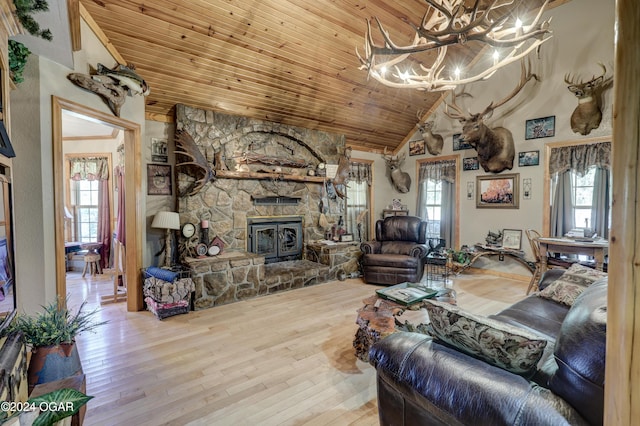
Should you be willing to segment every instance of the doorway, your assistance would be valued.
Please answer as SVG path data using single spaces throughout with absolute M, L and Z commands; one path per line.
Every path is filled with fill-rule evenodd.
M 141 177 L 138 159 L 140 158 L 140 128 L 139 124 L 95 110 L 73 102 L 53 96 L 52 103 L 54 182 L 55 236 L 56 258 L 56 291 L 59 296 L 65 297 L 67 293 L 66 283 L 65 216 L 64 181 L 65 177 L 63 147 L 63 114 L 68 114 L 80 116 L 87 120 L 105 125 L 123 132 L 124 156 L 125 177 L 124 186 L 126 213 L 125 238 L 127 254 L 124 267 L 125 271 L 125 279 L 128 284 L 127 301 L 127 311 L 137 311 L 143 309 L 142 294 L 137 274 L 142 263 L 142 256 L 139 248 L 141 244 L 140 219 L 142 215 L 140 210 L 142 203 L 138 203 L 138 196 L 141 192 Z

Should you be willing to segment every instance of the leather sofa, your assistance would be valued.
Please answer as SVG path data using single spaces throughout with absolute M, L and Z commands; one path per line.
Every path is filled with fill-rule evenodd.
M 364 281 L 372 284 L 393 285 L 405 282 L 418 282 L 422 279 L 424 272 L 425 260 L 429 250 L 427 244 L 427 222 L 418 217 L 412 216 L 391 216 L 376 222 L 375 231 L 375 240 L 361 243 L 361 250 L 363 254 L 361 261 Z
M 522 328 L 544 337 L 548 342 L 541 359 L 534 367 L 533 374 L 526 377 L 508 371 L 466 354 L 425 334 L 406 332 L 394 333 L 373 345 L 369 354 L 370 363 L 377 369 L 377 383 L 380 425 L 601 425 L 603 421 L 606 330 L 607 278 L 601 278 L 585 289 L 570 307 L 539 297 L 536 292 L 490 318 Z M 539 286 L 543 289 L 563 274 L 563 270 L 548 270 L 542 277 Z

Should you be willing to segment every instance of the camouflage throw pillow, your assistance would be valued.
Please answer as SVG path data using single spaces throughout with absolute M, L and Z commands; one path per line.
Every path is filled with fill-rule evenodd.
M 600 278 L 607 277 L 607 273 L 602 272 L 576 263 L 564 272 L 562 276 L 538 293 L 538 296 L 555 301 L 568 306 L 572 306 L 577 297 L 589 286 Z
M 498 321 L 466 312 L 455 306 L 445 303 L 430 300 L 425 305 L 430 320 L 432 336 L 467 354 L 483 360 L 492 365 L 499 367 L 516 374 L 526 375 L 534 370 L 542 356 L 547 343 L 543 338 L 523 329 Z

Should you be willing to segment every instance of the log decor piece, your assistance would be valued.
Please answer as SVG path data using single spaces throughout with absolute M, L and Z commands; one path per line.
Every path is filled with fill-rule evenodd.
M 640 182 L 639 164 L 640 160 L 640 105 L 637 98 L 640 85 L 637 75 L 640 64 L 640 53 L 635 42 L 640 38 L 640 11 L 635 0 L 618 0 L 616 4 L 614 88 L 613 128 L 612 199 L 608 291 L 607 338 L 605 380 L 605 408 L 603 425 L 635 426 L 640 415 L 640 363 L 640 287 L 639 283 L 640 267 L 638 260 L 640 256 L 640 214 L 637 198 Z
M 258 154 L 249 152 L 243 152 L 240 156 L 234 157 L 238 163 L 253 164 L 257 163 L 259 164 L 272 165 L 296 168 L 305 168 L 309 167 L 309 163 L 303 160 L 297 160 L 288 158 Z
M 324 183 L 325 179 L 324 177 L 315 176 L 297 175 L 283 173 L 269 172 L 258 172 L 226 171 L 220 171 L 216 172 L 216 178 L 241 179 L 275 180 L 320 183 Z

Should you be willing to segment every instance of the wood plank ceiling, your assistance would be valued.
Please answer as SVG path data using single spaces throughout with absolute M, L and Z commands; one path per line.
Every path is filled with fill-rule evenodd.
M 417 110 L 428 110 L 440 101 L 442 93 L 388 88 L 367 77 L 366 71 L 358 70 L 359 62 L 355 54 L 356 46 L 362 53 L 366 18 L 378 17 L 398 42 L 410 41 L 414 33 L 409 23 L 418 23 L 425 10 L 425 0 L 253 0 L 81 0 L 82 4 L 125 60 L 135 65 L 137 72 L 150 84 L 151 92 L 146 101 L 147 119 L 173 122 L 174 106 L 179 103 L 212 110 L 346 135 L 347 145 L 360 150 L 378 152 L 387 147 L 394 152 L 407 141 L 415 129 Z M 454 48 L 463 63 L 472 61 L 481 47 L 470 43 Z M 526 2 L 539 8 L 540 0 Z

